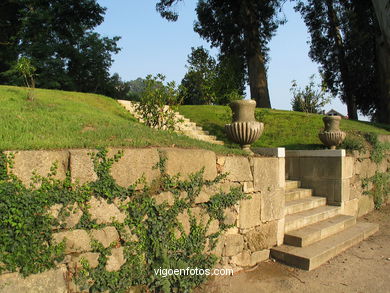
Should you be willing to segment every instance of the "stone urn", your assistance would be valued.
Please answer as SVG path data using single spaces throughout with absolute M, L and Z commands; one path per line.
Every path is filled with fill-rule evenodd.
M 319 138 L 322 142 L 325 145 L 331 149 L 336 149 L 336 146 L 340 145 L 344 140 L 346 136 L 346 133 L 340 130 L 339 128 L 341 117 L 342 116 L 327 116 L 323 118 L 325 129 L 319 133 Z
M 254 154 L 250 149 L 250 145 L 258 139 L 262 133 L 264 128 L 264 124 L 259 122 L 255 120 L 254 114 L 256 103 L 254 100 L 238 100 L 234 101 L 229 105 L 233 112 L 232 123 L 225 125 L 225 130 L 229 139 L 241 145 L 241 148 L 251 154 Z

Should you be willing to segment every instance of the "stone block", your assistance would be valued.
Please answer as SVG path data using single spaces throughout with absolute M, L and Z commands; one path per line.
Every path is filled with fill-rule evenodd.
M 241 200 L 240 202 L 239 213 L 238 218 L 239 228 L 243 229 L 255 227 L 261 223 L 260 217 L 261 203 L 261 194 L 259 193 L 253 193 L 255 194 L 251 194 L 251 199 Z
M 63 212 L 60 216 L 60 212 L 64 205 L 60 204 L 56 204 L 51 207 L 50 206 L 49 212 L 53 217 L 58 219 L 60 225 L 65 225 L 65 228 L 69 229 L 75 227 L 79 222 L 83 214 L 82 210 L 79 207 L 77 203 L 74 203 L 73 205 L 69 207 L 65 207 L 64 211 Z
M 266 222 L 278 219 L 284 218 L 285 208 L 285 195 L 283 189 L 277 189 L 271 192 L 261 193 L 261 205 L 260 218 L 262 222 Z
M 358 212 L 359 206 L 359 199 L 357 198 L 347 201 L 345 201 L 342 206 L 342 214 L 356 217 Z
M 374 210 L 374 203 L 372 197 L 363 195 L 359 199 L 358 206 L 358 210 L 357 217 L 360 217 Z
M 263 224 L 259 225 L 256 229 L 252 230 L 245 234 L 245 238 L 249 248 L 253 252 L 265 249 L 268 249 L 273 246 L 277 244 L 278 225 L 277 221 L 272 221 L 274 222 L 270 222 Z
M 264 250 L 252 252 L 250 260 L 250 266 L 253 266 L 259 263 L 269 259 L 270 251 L 271 250 L 265 249 Z
M 352 157 L 343 157 L 342 160 L 342 177 L 343 179 L 350 178 L 353 176 L 354 166 L 354 158 Z
M 299 159 L 300 165 L 300 174 L 301 178 L 311 178 L 332 179 L 340 179 L 342 175 L 342 157 L 303 157 Z
M 257 158 L 253 158 L 253 163 L 254 187 L 255 191 L 269 191 L 278 188 L 281 183 L 279 182 L 282 175 L 279 174 L 279 159 L 277 158 L 261 158 L 255 157 Z M 284 175 L 284 167 L 283 170 L 280 170 Z
M 210 218 L 207 212 L 203 209 L 199 207 L 195 207 L 190 209 L 190 213 L 195 219 L 198 225 L 203 225 L 203 226 L 207 225 L 208 222 Z M 182 225 L 185 233 L 188 234 L 190 233 L 190 218 L 189 214 L 186 209 L 184 212 L 179 214 L 177 218 L 177 219 Z M 219 228 L 219 224 L 217 220 L 211 220 L 210 223 L 208 230 L 206 234 L 207 235 L 209 235 L 218 232 Z
M 67 286 L 64 276 L 66 275 L 67 270 L 65 264 L 56 269 L 52 269 L 42 273 L 36 274 L 31 275 L 25 278 L 18 273 L 9 273 L 0 275 L 0 289 L 1 293 L 24 293 L 28 292 L 41 293 L 68 293 Z
M 72 256 L 71 263 L 72 261 L 71 267 L 75 267 L 80 268 L 82 267 L 81 261 L 82 259 L 86 260 L 91 268 L 95 268 L 99 265 L 99 261 L 98 260 L 100 255 L 99 253 L 87 252 L 88 253 L 83 253 L 77 256 Z
M 223 173 L 229 173 L 227 177 L 227 180 L 234 181 L 252 181 L 253 179 L 249 161 L 247 157 L 239 156 L 227 156 L 226 158 L 225 156 L 225 161 L 223 166 L 221 170 L 222 170 Z
M 167 159 L 166 164 L 166 170 L 167 174 L 171 175 L 175 175 L 179 173 L 185 178 L 188 178 L 188 175 L 200 171 L 204 166 L 204 179 L 213 180 L 217 176 L 216 161 L 216 156 L 214 152 L 205 150 L 187 149 L 166 148 L 162 148 L 161 150 L 163 154 Z
M 284 241 L 285 227 L 285 218 L 277 220 L 277 246 L 278 246 L 282 245 Z
M 120 248 L 113 248 L 111 251 L 111 256 L 110 254 L 107 258 L 107 262 L 105 268 L 108 272 L 111 272 L 120 270 L 121 266 L 126 262 L 123 251 L 125 249 L 122 247 L 118 247 Z
M 225 219 L 224 222 L 225 225 L 236 225 L 237 217 L 238 219 L 238 213 L 234 210 L 236 209 L 230 208 L 226 208 L 224 212 Z
M 57 173 L 54 178 L 62 180 L 66 178 L 66 173 L 68 169 L 68 158 L 69 154 L 68 151 L 50 151 L 42 150 L 38 151 L 30 151 L 4 152 L 8 155 L 13 152 L 15 156 L 14 161 L 14 166 L 11 172 L 16 175 L 22 182 L 24 184 L 28 186 L 32 183 L 31 179 L 34 171 L 41 176 L 46 177 L 50 173 L 50 169 L 56 161 L 58 167 L 56 171 Z
M 77 182 L 80 184 L 84 184 L 90 182 L 96 181 L 98 178 L 96 173 L 94 170 L 93 162 L 89 153 L 95 153 L 98 151 L 90 149 L 90 150 L 83 149 L 81 150 L 69 150 L 70 156 L 70 164 L 71 178 L 72 182 Z
M 252 266 L 251 257 L 250 251 L 246 250 L 232 257 L 230 263 L 243 267 Z
M 114 163 L 110 171 L 113 178 L 114 178 L 118 185 L 125 187 L 135 183 L 142 175 L 145 177 L 147 182 L 151 182 L 153 179 L 157 178 L 160 174 L 158 169 L 153 168 L 159 161 L 159 155 L 157 149 L 153 148 L 147 149 L 123 149 L 123 156 L 118 162 Z M 113 156 L 121 149 L 111 149 L 108 153 L 109 157 Z M 137 186 L 140 188 L 142 186 Z
M 91 251 L 90 238 L 88 234 L 85 230 L 77 229 L 75 230 L 67 231 L 55 233 L 53 235 L 53 241 L 57 244 L 61 242 L 65 239 L 66 241 L 65 252 L 66 254 L 73 253 L 77 253 Z
M 224 256 L 232 256 L 237 254 L 241 252 L 244 248 L 244 239 L 242 235 L 238 234 L 232 234 L 230 235 L 226 235 L 225 238 L 225 243 L 223 253 Z
M 92 197 L 88 204 L 90 208 L 89 207 L 89 212 L 92 220 L 96 220 L 97 224 L 104 224 L 111 223 L 115 221 L 121 223 L 123 223 L 126 217 L 125 213 L 121 212 L 113 203 L 109 204 L 105 199 L 98 199 L 94 197 Z
M 254 184 L 251 180 L 250 182 L 243 182 L 242 187 L 243 185 L 243 192 L 246 193 L 253 193 L 254 191 Z
M 174 195 L 170 192 L 161 192 L 163 193 L 156 194 L 152 196 L 155 200 L 157 205 L 158 204 L 159 205 L 165 202 L 170 206 L 172 206 L 174 203 Z
M 98 230 L 94 229 L 90 231 L 92 240 L 96 240 L 99 242 L 106 248 L 112 243 L 114 242 L 119 243 L 119 235 L 115 227 L 105 227 L 105 228 Z
M 300 178 L 300 158 L 298 157 L 286 157 L 285 160 L 285 173 L 289 179 L 295 179 Z

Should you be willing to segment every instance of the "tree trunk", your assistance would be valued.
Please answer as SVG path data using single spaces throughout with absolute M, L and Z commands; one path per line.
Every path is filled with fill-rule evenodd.
M 378 83 L 379 104 L 376 113 L 376 117 L 379 122 L 390 124 L 390 20 L 387 15 L 390 13 L 390 1 L 378 0 L 372 0 L 373 3 L 382 35 L 378 37 L 376 41 L 377 51 L 377 61 Z
M 379 104 L 376 112 L 376 117 L 378 122 L 390 124 L 390 46 L 382 37 L 378 37 L 376 42 L 377 46 L 377 61 L 378 83 Z
M 253 11 L 247 4 L 245 0 L 242 4 L 244 6 L 245 16 L 244 36 L 245 40 L 246 58 L 248 69 L 248 73 L 251 97 L 256 101 L 256 107 L 271 108 L 270 98 L 269 96 L 267 79 L 266 70 L 264 62 L 264 57 L 261 51 L 260 42 L 259 24 Z
M 257 107 L 266 108 L 271 108 L 270 100 L 269 96 L 267 80 L 266 72 L 265 67 L 264 60 L 263 56 L 259 53 L 260 54 L 254 54 L 247 56 L 248 72 L 251 97 L 254 101 L 255 99 Z
M 338 19 L 333 7 L 333 0 L 326 0 L 327 9 L 327 13 L 329 21 L 331 38 L 332 38 L 335 44 L 337 53 L 337 57 L 339 65 L 341 78 L 344 88 L 344 92 L 345 100 L 347 107 L 349 119 L 358 120 L 357 110 L 356 99 L 351 90 L 352 84 L 350 77 L 348 65 L 346 60 L 344 47 L 342 38 L 340 32 L 338 28 Z

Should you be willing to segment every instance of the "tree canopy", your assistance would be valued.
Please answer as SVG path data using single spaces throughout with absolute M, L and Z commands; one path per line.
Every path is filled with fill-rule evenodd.
M 91 30 L 103 22 L 105 10 L 94 0 L 50 0 L 46 1 L 34 0 L 3 0 L 0 5 L 1 16 L 0 21 L 0 83 L 18 83 L 11 69 L 21 55 L 29 58 L 36 69 L 37 78 L 36 83 L 37 87 L 104 93 L 104 88 L 109 79 L 108 70 L 112 62 L 111 54 L 118 52 L 117 42 L 119 37 L 109 38 L 103 37 Z

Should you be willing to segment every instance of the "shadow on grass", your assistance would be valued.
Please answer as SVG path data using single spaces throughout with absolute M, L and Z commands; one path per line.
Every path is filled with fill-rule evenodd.
M 323 150 L 327 148 L 323 145 L 319 144 L 286 144 L 288 145 L 283 145 L 280 147 L 285 147 L 286 150 Z

